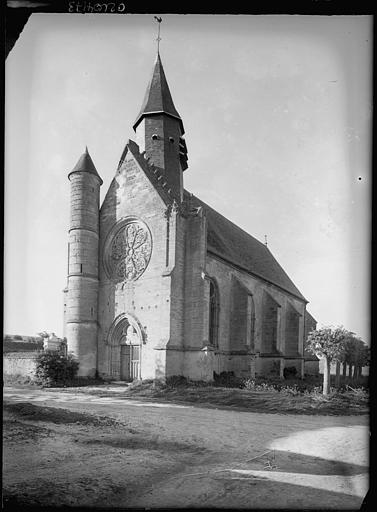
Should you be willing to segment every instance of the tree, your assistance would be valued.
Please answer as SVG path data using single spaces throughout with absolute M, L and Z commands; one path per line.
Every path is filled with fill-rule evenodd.
M 336 368 L 335 383 L 335 387 L 338 388 L 340 387 L 340 367 L 341 363 L 340 358 L 336 360 Z
M 369 348 L 362 340 L 353 333 L 349 332 L 344 342 L 343 352 L 340 357 L 340 360 L 343 364 L 343 376 L 346 377 L 346 365 L 348 365 L 349 373 L 349 378 L 356 378 L 361 375 L 361 371 L 362 367 L 367 365 L 370 357 L 370 353 Z
M 354 349 L 351 360 L 353 364 L 354 368 L 353 375 L 353 379 L 357 378 L 361 375 L 362 367 L 368 365 L 370 357 L 370 351 L 368 346 L 359 338 L 355 336 L 354 343 Z
M 340 363 L 344 364 L 343 365 L 343 379 L 347 378 L 346 377 L 347 365 L 348 363 L 350 373 L 352 370 L 352 361 L 353 355 L 355 351 L 355 333 L 348 331 L 346 336 L 343 342 L 343 348 L 342 352 L 338 358 L 337 363 L 337 369 L 336 382 L 338 386 L 340 383 L 340 375 L 338 377 L 338 371 L 340 373 Z
M 323 394 L 328 395 L 330 391 L 330 370 L 331 362 L 338 361 L 341 357 L 344 350 L 344 343 L 349 333 L 342 327 L 333 328 L 331 327 L 325 327 L 318 330 L 312 331 L 309 333 L 307 341 L 307 350 L 324 361 L 323 393 Z

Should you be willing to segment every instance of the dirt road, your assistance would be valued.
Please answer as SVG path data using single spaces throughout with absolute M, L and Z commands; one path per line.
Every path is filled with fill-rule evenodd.
M 5 408 L 4 485 L 5 503 L 33 503 L 39 505 L 60 505 L 122 507 L 216 507 L 274 509 L 282 508 L 297 509 L 309 508 L 358 509 L 368 488 L 368 418 L 364 416 L 303 416 L 254 413 L 124 400 L 114 391 L 114 396 L 101 398 L 97 396 L 33 389 L 4 388 L 4 399 L 9 408 Z M 28 414 L 23 404 L 32 404 Z

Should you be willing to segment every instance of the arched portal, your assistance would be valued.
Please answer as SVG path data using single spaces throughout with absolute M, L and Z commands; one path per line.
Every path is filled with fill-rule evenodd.
M 139 323 L 131 314 L 120 314 L 114 321 L 110 329 L 108 337 L 109 353 L 109 373 L 112 378 L 126 381 L 130 381 L 141 378 L 141 354 L 143 337 L 143 333 Z

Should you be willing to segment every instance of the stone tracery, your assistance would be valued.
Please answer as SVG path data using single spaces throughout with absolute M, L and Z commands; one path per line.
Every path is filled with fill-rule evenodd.
M 150 259 L 152 246 L 150 233 L 147 227 L 137 220 L 134 220 L 122 225 L 114 235 L 109 248 L 107 260 L 109 272 L 112 279 L 118 282 L 124 282 L 138 279 L 147 267 Z

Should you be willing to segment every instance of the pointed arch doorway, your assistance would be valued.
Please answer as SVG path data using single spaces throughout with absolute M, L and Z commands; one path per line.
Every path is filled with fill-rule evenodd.
M 109 370 L 110 376 L 118 380 L 131 381 L 141 379 L 141 359 L 143 335 L 141 327 L 138 321 L 132 316 L 128 314 L 120 314 L 114 321 L 109 331 L 108 342 L 110 351 L 109 358 Z

